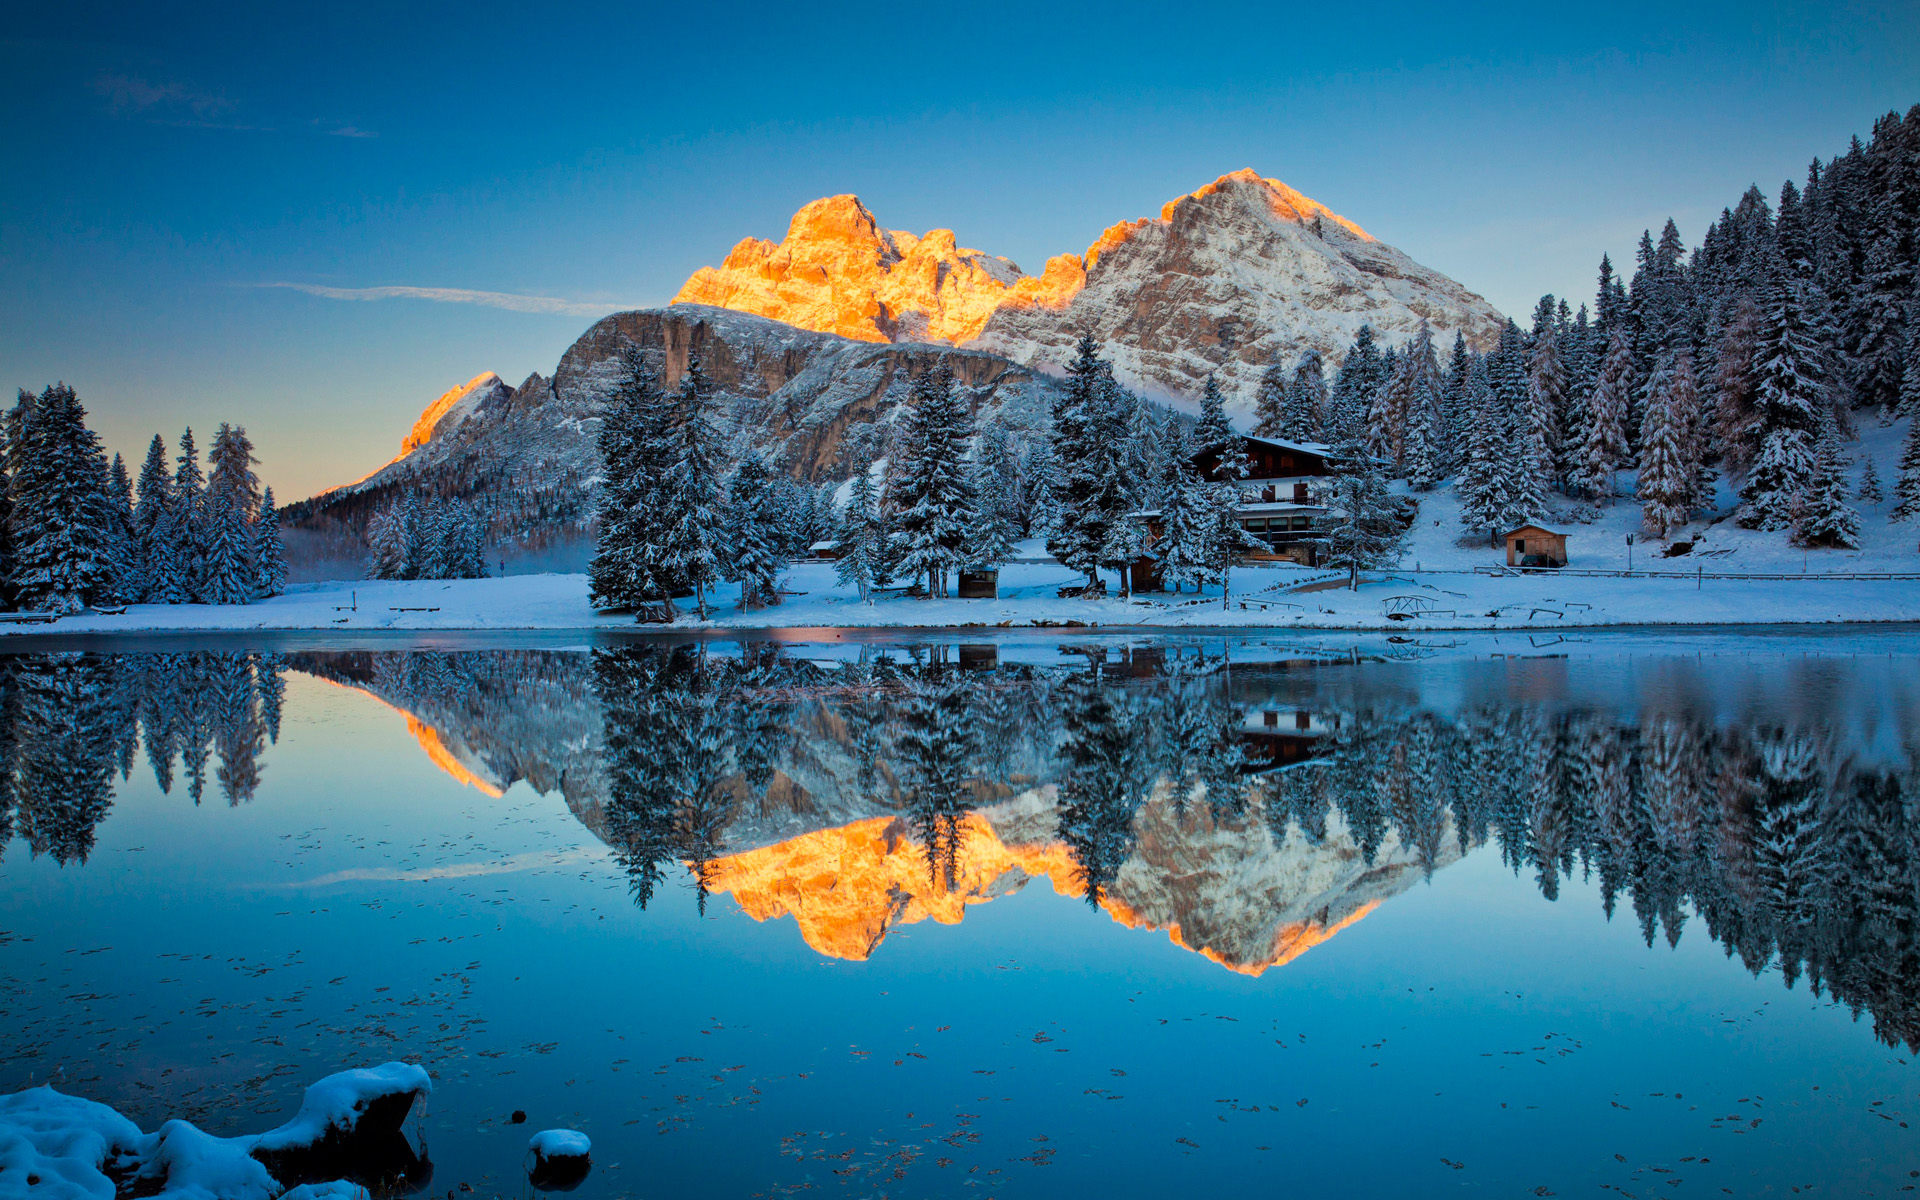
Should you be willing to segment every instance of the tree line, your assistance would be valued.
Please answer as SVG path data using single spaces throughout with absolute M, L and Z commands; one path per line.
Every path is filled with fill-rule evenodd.
M 0 477 L 0 595 L 11 609 L 60 614 L 104 605 L 134 603 L 249 603 L 284 591 L 286 568 L 271 488 L 263 490 L 254 471 L 253 447 L 242 427 L 220 424 L 204 469 L 190 429 L 182 435 L 178 457 L 170 462 L 165 442 L 155 435 L 135 486 L 120 455 L 108 462 L 98 435 L 87 426 L 85 409 L 71 387 L 57 383 L 36 394 L 22 389 L 4 419 Z
M 1424 332 L 1408 346 L 1381 351 L 1363 328 L 1329 387 L 1317 353 L 1269 369 L 1259 385 L 1256 433 L 1307 440 L 1338 440 L 1364 425 L 1369 448 L 1418 492 L 1455 480 L 1467 529 L 1497 532 L 1541 515 L 1556 493 L 1576 503 L 1609 504 L 1628 470 L 1647 531 L 1664 538 L 1712 504 L 1716 479 L 1737 480 L 1742 526 L 1783 531 L 1808 546 L 1856 546 L 1861 517 L 1853 501 L 1883 502 L 1879 467 L 1869 458 L 1855 466 L 1847 447 L 1863 417 L 1884 422 L 1920 415 L 1920 292 L 1913 265 L 1920 242 L 1920 109 L 1876 121 L 1871 142 L 1810 166 L 1804 187 L 1785 182 L 1774 205 L 1755 187 L 1719 217 L 1690 252 L 1670 219 L 1658 239 L 1643 232 L 1630 281 L 1603 256 L 1593 306 L 1542 296 L 1528 330 L 1509 320 L 1493 348 L 1477 354 L 1457 335 L 1444 368 Z M 1893 520 L 1920 518 L 1920 427 L 1910 424 L 1897 469 Z

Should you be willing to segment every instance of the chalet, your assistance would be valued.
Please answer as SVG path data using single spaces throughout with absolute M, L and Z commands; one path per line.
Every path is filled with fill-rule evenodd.
M 1333 472 L 1329 462 L 1330 446 L 1240 435 L 1241 449 L 1250 465 L 1247 476 L 1238 481 L 1241 493 L 1239 524 L 1268 549 L 1247 554 L 1248 561 L 1289 561 L 1310 567 L 1318 565 L 1322 539 L 1316 528 L 1327 513 L 1327 494 Z M 1162 586 L 1155 562 L 1145 557 L 1131 565 L 1132 590 L 1155 590 Z M 1192 462 L 1203 478 L 1210 479 L 1219 466 L 1220 452 L 1212 450 L 1197 453 Z M 1158 510 L 1136 514 L 1149 525 L 1149 542 L 1162 536 Z
M 1265 708 L 1248 712 L 1243 719 L 1239 732 L 1242 755 L 1242 773 L 1261 774 L 1290 767 L 1319 757 L 1322 746 L 1332 730 L 1322 718 L 1307 711 Z
M 1527 524 L 1506 533 L 1507 565 L 1519 567 L 1565 567 L 1568 561 L 1566 544 L 1568 535 L 1533 524 Z

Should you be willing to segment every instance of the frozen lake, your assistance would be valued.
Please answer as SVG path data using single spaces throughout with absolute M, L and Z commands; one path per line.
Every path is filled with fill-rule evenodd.
M 436 1088 L 414 1130 L 432 1177 L 374 1182 L 397 1194 L 523 1196 L 527 1134 L 567 1126 L 592 1136 L 594 1167 L 579 1196 L 760 1195 L 956 1196 L 1171 1195 L 1220 1185 L 1300 1196 L 1892 1195 L 1920 1184 L 1920 1078 L 1920 635 L 1885 628 L 1840 634 L 1458 638 L 978 637 L 797 631 L 777 641 L 334 643 L 103 642 L 0 659 L 11 839 L 0 845 L 0 1093 L 42 1083 L 114 1105 L 147 1129 L 178 1116 L 220 1135 L 262 1130 L 291 1115 L 306 1084 L 341 1067 L 419 1061 Z

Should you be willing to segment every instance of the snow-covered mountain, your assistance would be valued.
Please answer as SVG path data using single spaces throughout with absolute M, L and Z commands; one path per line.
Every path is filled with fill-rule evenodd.
M 352 558 L 367 517 L 395 496 L 413 494 L 480 500 L 494 513 L 493 537 L 533 549 L 583 533 L 592 515 L 592 496 L 599 466 L 595 441 L 603 404 L 615 380 L 622 348 L 630 342 L 653 354 L 668 387 L 676 386 L 694 355 L 717 388 L 721 422 L 740 442 L 762 448 L 802 479 L 844 478 L 852 469 L 844 451 L 850 437 L 869 452 L 912 377 L 943 358 L 952 364 L 958 385 L 980 418 L 997 414 L 1016 427 L 1033 428 L 1043 419 L 1050 380 L 999 355 L 932 344 L 857 340 L 724 309 L 677 303 L 670 308 L 617 313 L 594 324 L 564 353 L 551 378 L 536 373 L 513 389 L 488 372 L 436 399 L 413 425 L 397 458 L 364 478 L 292 507 L 285 524 L 332 540 L 338 558 Z
M 1275 360 L 1290 364 L 1308 347 L 1337 362 L 1363 322 L 1387 345 L 1411 338 L 1425 320 L 1443 344 L 1459 330 L 1476 349 L 1494 342 L 1504 319 L 1487 301 L 1280 182 L 1242 169 L 1164 205 L 1159 216 L 1114 224 L 1084 253 L 1055 256 L 1039 276 L 1027 275 L 1010 260 L 959 247 L 951 230 L 934 230 L 922 236 L 883 229 L 856 197 L 842 194 L 802 207 L 779 244 L 751 237 L 737 244 L 720 267 L 697 270 L 674 300 L 736 309 L 865 341 L 936 340 L 995 353 L 1030 367 L 1058 367 L 1084 330 L 1102 341 L 1122 378 L 1149 394 L 1182 398 L 1196 393 L 1208 372 L 1219 374 L 1235 410 L 1249 409 L 1259 374 Z

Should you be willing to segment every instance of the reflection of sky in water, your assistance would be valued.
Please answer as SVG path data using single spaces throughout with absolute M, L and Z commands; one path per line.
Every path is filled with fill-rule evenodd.
M 289 671 L 282 736 L 265 750 L 255 799 L 229 808 L 211 782 L 201 804 L 160 794 L 144 761 L 121 783 L 86 864 L 61 867 L 15 839 L 0 866 L 1 1090 L 47 1080 L 120 1106 L 147 1127 L 178 1114 L 226 1134 L 270 1126 L 312 1079 L 341 1066 L 417 1057 L 440 1076 L 423 1129 L 437 1172 L 432 1186 L 517 1194 L 525 1129 L 504 1124 L 510 1110 L 592 1134 L 597 1165 L 586 1194 L 781 1193 L 807 1181 L 860 1195 L 1168 1193 L 1204 1182 L 1321 1194 L 1386 1195 L 1447 1186 L 1488 1194 L 1666 1193 L 1665 1181 L 1741 1195 L 1818 1183 L 1831 1194 L 1888 1193 L 1913 1181 L 1913 1069 L 1861 1019 L 1769 971 L 1754 979 L 1691 915 L 1676 947 L 1646 945 L 1627 897 L 1606 921 L 1597 881 L 1576 868 L 1554 903 L 1483 844 L 1288 963 L 1256 977 L 1228 971 L 1157 933 L 1130 929 L 1043 878 L 966 909 L 964 921 L 897 923 L 865 962 L 825 957 L 801 940 L 791 919 L 751 921 L 723 894 L 700 917 L 681 871 L 640 911 L 614 858 L 560 800 L 519 783 L 493 799 L 437 767 L 402 717 L 363 695 Z M 1846 712 L 1856 759 L 1911 763 L 1892 717 L 1913 698 L 1888 659 L 1799 664 L 1786 657 L 1721 669 L 1647 660 L 1570 661 L 1524 683 L 1638 726 L 1647 697 L 1689 692 L 1725 726 L 1748 695 L 1776 711 Z M 1491 686 L 1485 668 L 1435 662 L 1375 679 L 1427 703 L 1469 703 Z M 1260 703 L 1325 712 L 1352 701 L 1350 676 L 1271 683 Z

